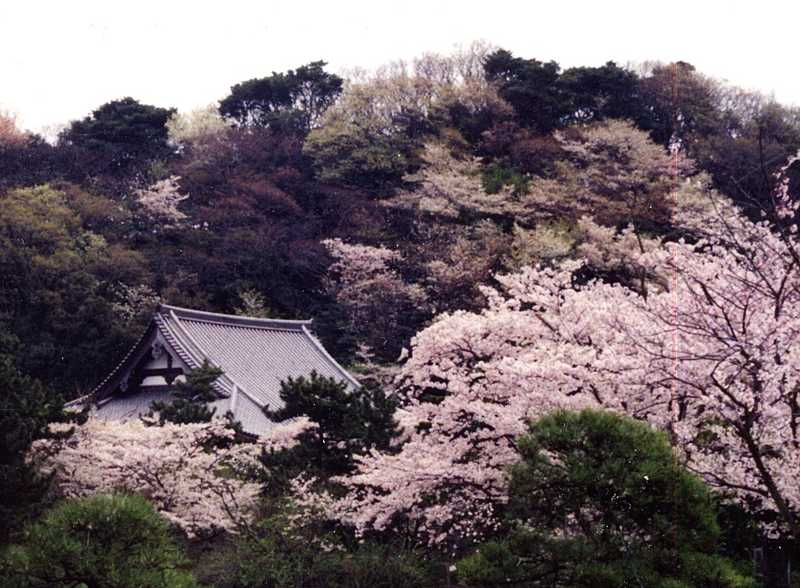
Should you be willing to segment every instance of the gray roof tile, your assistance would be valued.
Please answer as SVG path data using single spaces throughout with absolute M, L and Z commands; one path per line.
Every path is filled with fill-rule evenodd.
M 100 418 L 106 420 L 126 420 L 138 417 L 149 412 L 152 401 L 165 401 L 169 399 L 172 394 L 168 391 L 143 391 L 135 394 L 125 395 L 120 395 L 99 404 L 96 409 L 95 414 Z

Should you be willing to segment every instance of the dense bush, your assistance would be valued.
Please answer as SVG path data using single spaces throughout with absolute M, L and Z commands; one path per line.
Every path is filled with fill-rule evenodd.
M 408 549 L 400 544 L 363 542 L 359 544 L 343 541 L 342 537 L 320 528 L 291 522 L 290 510 L 283 510 L 264 519 L 258 527 L 255 534 L 228 545 L 207 564 L 205 573 L 200 579 L 221 588 L 396 588 L 411 586 L 422 588 L 442 585 L 445 568 L 443 564 L 426 560 L 420 552 Z
M 66 588 L 80 586 L 96 588 L 178 588 L 196 586 L 194 578 L 182 568 L 184 560 L 170 536 L 168 523 L 157 515 L 150 505 L 141 497 L 117 495 L 95 497 L 65 502 L 55 507 L 44 515 L 41 521 L 31 526 L 27 531 L 24 541 L 7 549 L 0 569 L 3 585 L 9 588 L 60 587 Z

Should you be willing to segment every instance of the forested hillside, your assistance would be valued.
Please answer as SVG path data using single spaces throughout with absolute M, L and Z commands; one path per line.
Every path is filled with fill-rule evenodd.
M 171 547 L 141 546 L 169 556 L 160 579 L 110 585 L 189 586 L 195 579 L 218 586 L 314 586 L 398 585 L 548 586 L 754 586 L 752 548 L 776 542 L 792 551 L 800 538 L 797 342 L 800 323 L 796 214 L 800 189 L 800 109 L 721 82 L 685 62 L 568 68 L 476 42 L 466 49 L 339 76 L 321 60 L 239 83 L 216 103 L 188 113 L 122 96 L 67 124 L 54 141 L 20 130 L 11 114 L 0 116 L 0 401 L 2 433 L 0 496 L 10 524 L 2 539 L 18 543 L 2 565 L 29 574 L 12 586 L 79 585 L 62 578 L 36 581 L 36 545 L 76 513 L 54 511 L 32 531 L 20 531 L 52 501 L 52 488 L 23 461 L 30 445 L 67 443 L 61 454 L 77 476 L 68 497 L 115 490 L 106 473 L 78 475 L 87 438 L 100 456 L 116 444 L 144 447 L 168 464 L 214 446 L 243 478 L 242 487 L 208 481 L 206 494 L 147 499 L 181 530 L 191 566 Z M 334 356 L 368 384 L 356 401 L 330 392 L 331 382 L 289 382 L 299 396 L 334 395 L 340 421 L 299 402 L 279 420 L 308 415 L 284 438 L 241 449 L 236 433 L 165 425 L 175 441 L 161 458 L 153 428 L 130 426 L 116 437 L 92 421 L 64 441 L 46 425 L 67 418 L 60 404 L 90 392 L 139 338 L 158 302 L 210 311 L 276 318 L 314 318 L 314 330 Z M 115 497 L 124 505 L 87 504 L 92 513 L 132 511 L 120 525 L 149 525 L 143 535 L 170 546 L 170 531 L 144 501 Z M 224 525 L 205 522 L 230 515 L 229 503 L 197 513 L 189 506 L 229 495 L 242 511 Z M 188 488 L 216 465 L 204 462 L 172 484 Z M 370 425 L 346 428 L 348 417 Z M 307 550 L 322 548 L 323 561 Z
M 770 202 L 775 173 L 800 146 L 800 113 L 757 94 L 721 85 L 685 63 L 651 65 L 636 72 L 613 64 L 562 70 L 557 65 L 477 45 L 451 56 L 425 55 L 411 64 L 399 63 L 345 80 L 314 63 L 238 84 L 216 105 L 187 114 L 125 98 L 104 105 L 63 130 L 54 146 L 4 120 L 0 148 L 3 256 L 2 318 L 4 330 L 18 342 L 14 355 L 22 370 L 70 397 L 89 390 L 122 353 L 156 300 L 227 313 L 257 303 L 270 317 L 315 317 L 318 329 L 338 357 L 348 360 L 360 344 L 382 361 L 394 361 L 411 336 L 440 310 L 478 309 L 483 301 L 477 285 L 491 283 L 493 274 L 539 260 L 571 255 L 598 237 L 580 223 L 585 215 L 601 227 L 678 238 L 667 196 L 681 178 L 691 176 L 709 183 L 754 214 Z M 669 149 L 679 152 L 675 171 Z

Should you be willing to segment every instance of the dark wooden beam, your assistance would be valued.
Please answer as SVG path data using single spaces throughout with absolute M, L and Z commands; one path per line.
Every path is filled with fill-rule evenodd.
M 183 374 L 183 370 L 179 368 L 156 368 L 152 369 L 144 369 L 139 372 L 139 380 L 141 381 L 150 376 L 161 376 L 165 378 L 167 384 L 171 384 L 178 376 Z

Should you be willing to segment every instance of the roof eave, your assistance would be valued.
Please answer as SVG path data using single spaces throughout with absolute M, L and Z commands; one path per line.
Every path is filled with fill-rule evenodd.
M 128 370 L 140 360 L 150 347 L 158 329 L 159 328 L 152 319 L 144 333 L 123 358 L 109 375 L 93 389 L 89 396 L 96 401 L 101 400 L 108 396 L 120 383 L 124 378 Z

